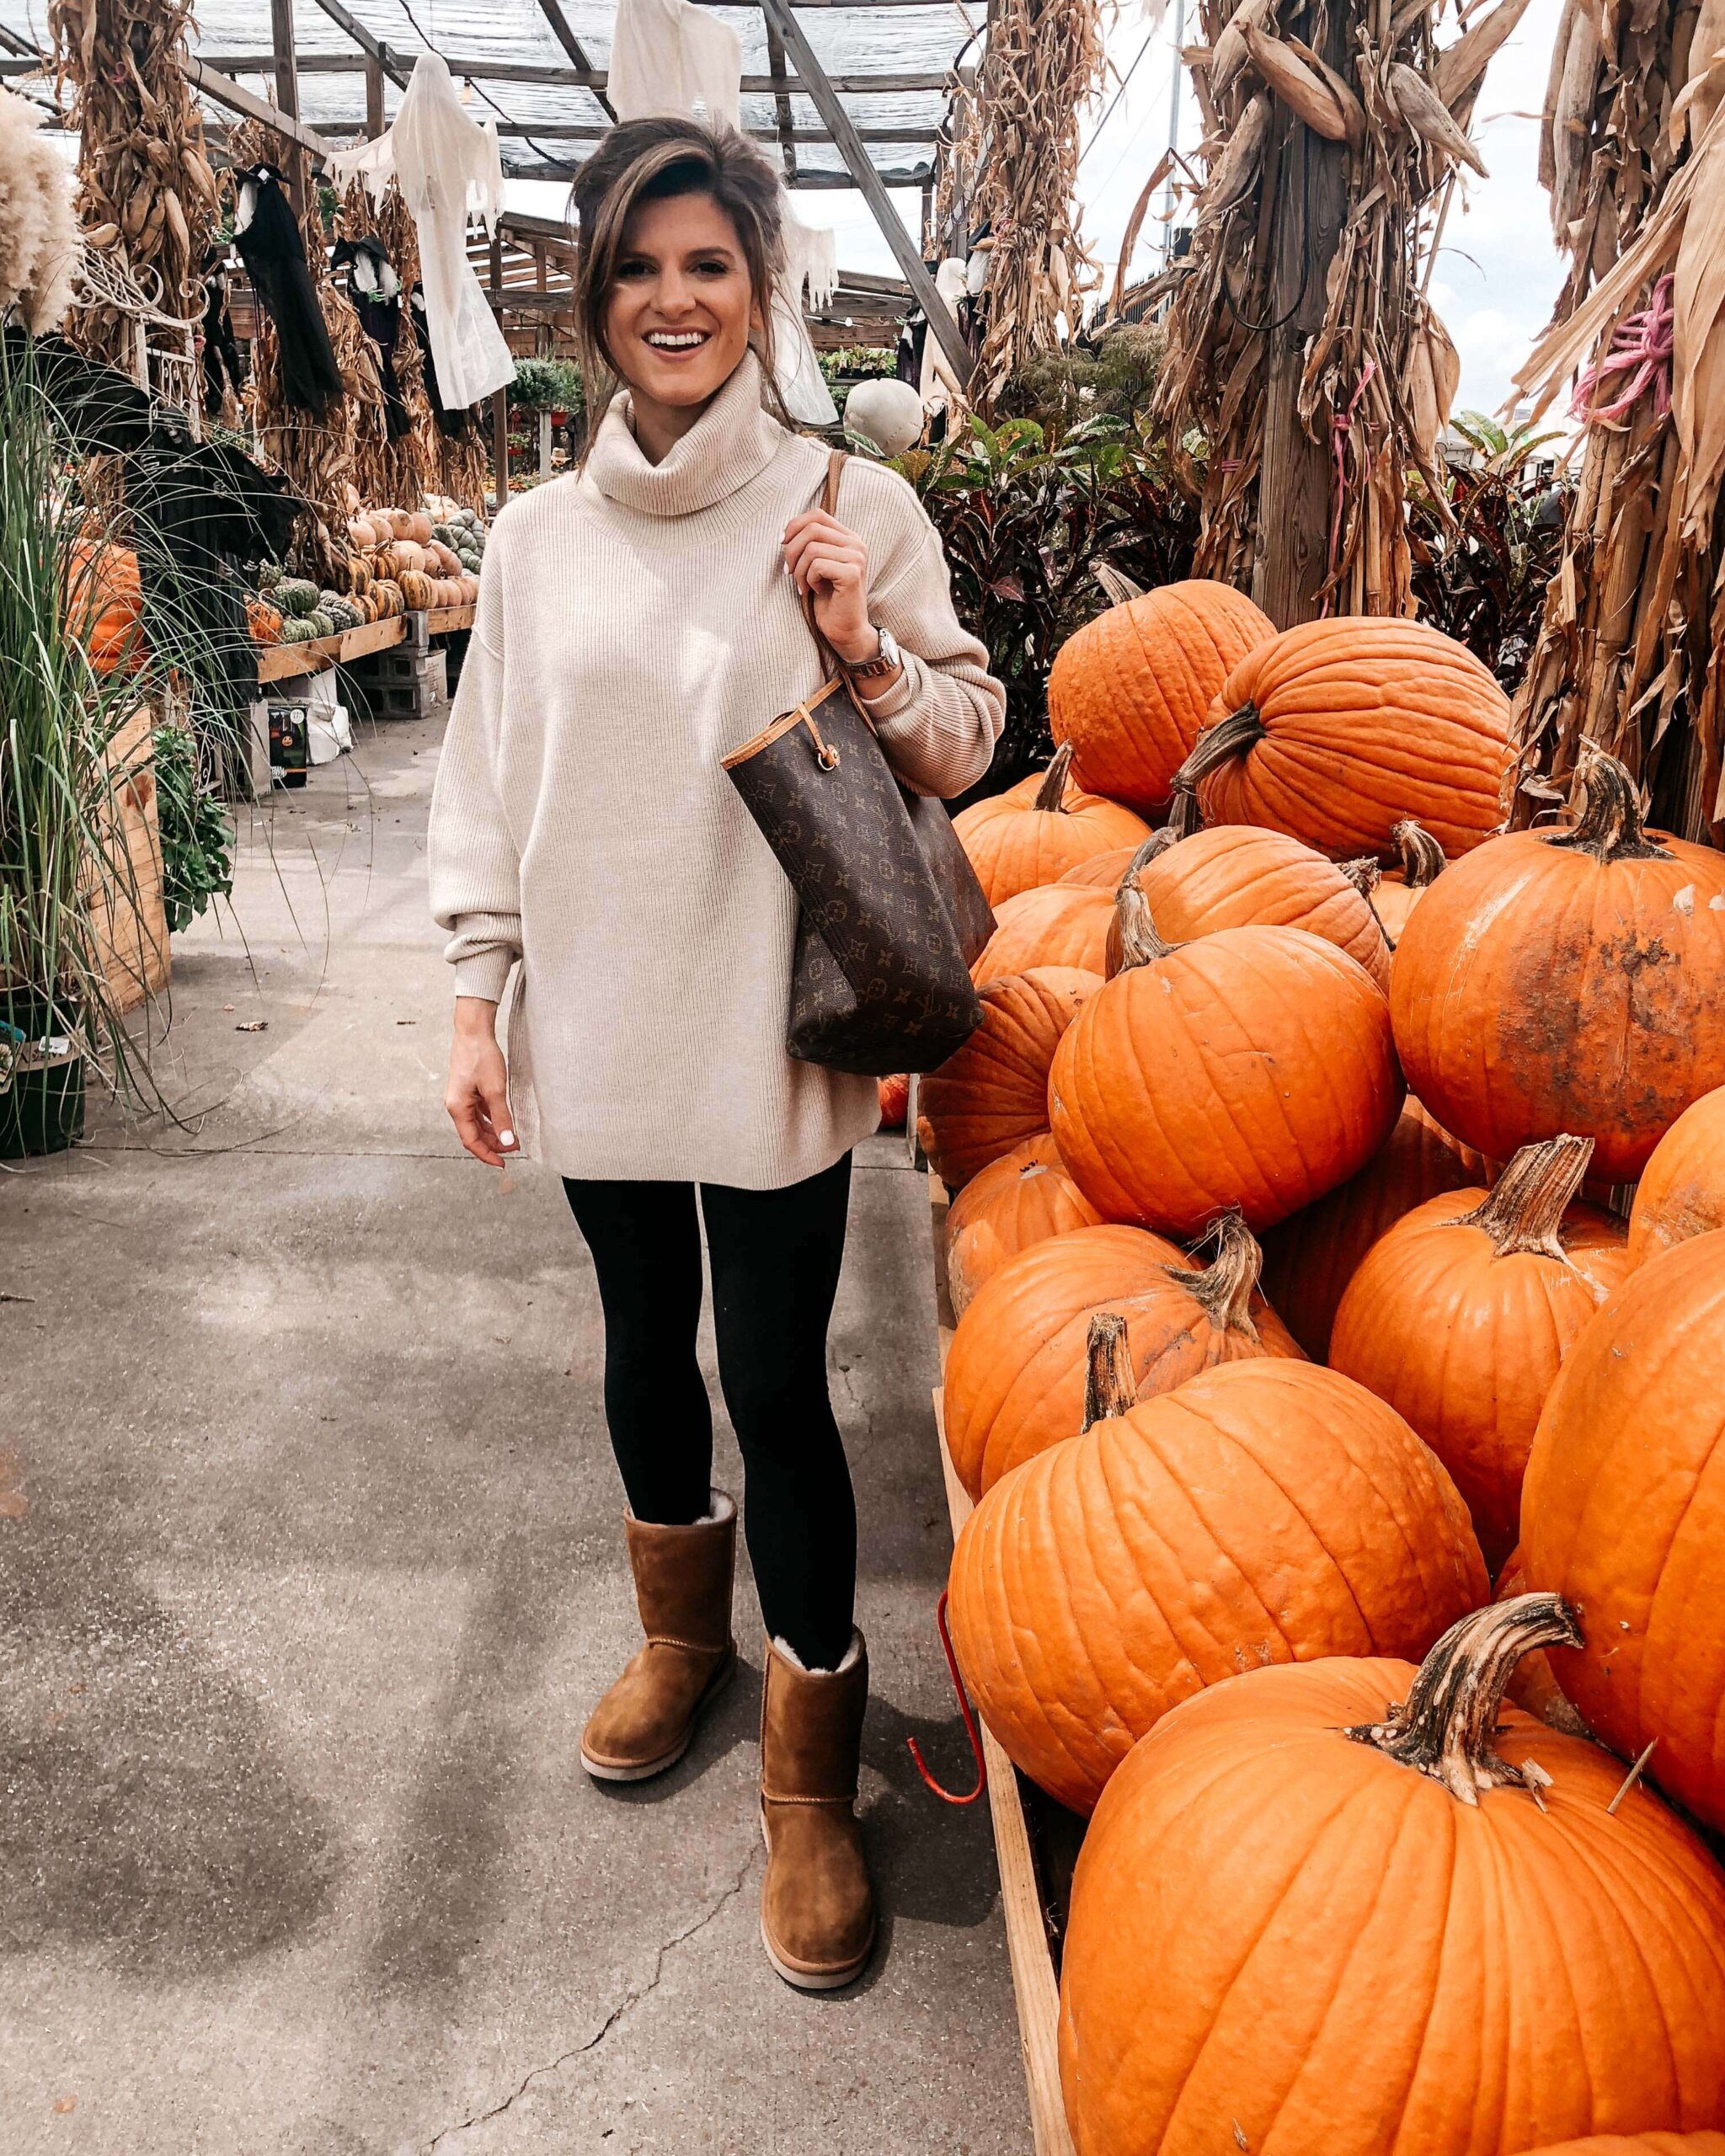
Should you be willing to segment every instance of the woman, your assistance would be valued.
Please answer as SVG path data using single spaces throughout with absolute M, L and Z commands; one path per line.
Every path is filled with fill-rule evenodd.
M 599 1779 L 640 1780 L 672 1764 L 735 1661 L 730 1611 L 736 1507 L 710 1485 L 712 1420 L 696 1353 L 705 1220 L 722 1390 L 745 1465 L 746 1535 L 767 1635 L 761 1737 L 762 1937 L 775 1968 L 793 1985 L 830 1989 L 858 1974 L 873 1943 L 874 1910 L 853 1808 L 868 1667 L 853 1620 L 857 1518 L 842 1444 L 826 1393 L 825 1337 L 843 1254 L 851 1150 L 878 1122 L 875 1082 L 790 1059 L 784 1046 L 797 910 L 791 889 L 721 767 L 721 758 L 820 684 L 822 664 L 798 603 L 805 594 L 901 779 L 923 793 L 956 794 L 986 770 L 1005 699 L 953 611 L 939 542 L 904 480 L 862 459 L 846 465 L 835 516 L 818 509 L 829 456 L 772 414 L 771 290 L 780 258 L 779 184 L 740 136 L 679 120 L 645 120 L 614 129 L 575 182 L 580 243 L 574 302 L 589 384 L 617 383 L 579 473 L 513 502 L 498 519 L 435 792 L 430 844 L 433 903 L 456 973 L 456 1027 L 446 1104 L 467 1150 L 494 1167 L 518 1150 L 495 1010 L 517 963 L 507 1078 L 591 1250 L 606 1323 L 606 1414 L 628 1501 L 624 1529 L 645 1641 L 586 1724 L 582 1762 Z

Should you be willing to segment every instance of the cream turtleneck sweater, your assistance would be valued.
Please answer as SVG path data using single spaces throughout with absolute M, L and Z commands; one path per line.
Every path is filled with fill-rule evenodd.
M 436 772 L 430 836 L 431 900 L 461 994 L 499 1001 L 518 964 L 507 1035 L 515 1127 L 526 1148 L 569 1177 L 692 1180 L 753 1188 L 780 1187 L 823 1169 L 877 1126 L 875 1081 L 793 1060 L 783 1049 L 797 907 L 791 888 L 721 766 L 722 756 L 820 685 L 817 654 L 781 558 L 782 527 L 820 499 L 826 448 L 786 431 L 761 408 L 761 369 L 750 354 L 693 429 L 654 467 L 640 452 L 623 398 L 604 418 L 584 472 L 520 496 L 499 514 L 488 547 L 474 629 Z M 957 622 L 939 542 L 910 487 L 895 472 L 859 458 L 846 465 L 836 513 L 868 546 L 870 612 L 904 650 L 902 678 L 870 707 L 884 747 L 905 782 L 926 793 L 957 794 L 986 770 L 1005 707 L 981 645 Z

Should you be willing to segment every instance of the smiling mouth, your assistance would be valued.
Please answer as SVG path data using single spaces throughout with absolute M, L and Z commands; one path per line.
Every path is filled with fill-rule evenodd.
M 696 350 L 709 340 L 711 333 L 698 331 L 676 333 L 654 331 L 647 333 L 642 340 L 656 351 L 675 354 Z

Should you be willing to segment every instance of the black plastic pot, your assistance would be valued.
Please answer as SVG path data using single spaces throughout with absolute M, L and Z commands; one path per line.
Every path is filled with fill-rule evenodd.
M 56 1054 L 49 1045 L 57 1035 L 51 1007 L 40 1000 L 0 993 L 0 1161 L 51 1155 L 68 1149 L 83 1133 L 86 1097 L 84 1056 L 74 1049 Z

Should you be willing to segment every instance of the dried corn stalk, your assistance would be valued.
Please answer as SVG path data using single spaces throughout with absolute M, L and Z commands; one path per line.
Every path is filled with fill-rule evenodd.
M 392 357 L 396 379 L 410 423 L 408 431 L 392 442 L 385 428 L 363 433 L 357 444 L 353 479 L 363 504 L 417 507 L 436 466 L 435 430 L 425 389 L 423 364 L 409 315 L 407 296 L 420 275 L 415 224 L 394 179 L 389 179 L 381 204 L 374 204 L 364 182 L 355 179 L 343 198 L 338 223 L 343 237 L 375 238 L 382 245 L 401 283 L 400 323 Z
M 1697 838 L 1725 830 L 1725 792 L 1721 781 L 1725 615 L 1725 537 L 1717 502 L 1725 429 L 1725 138 L 1717 121 L 1725 84 L 1725 5 L 1719 0 L 1654 10 L 1608 0 L 1601 9 L 1568 0 L 1556 41 L 1542 132 L 1541 175 L 1551 189 L 1553 227 L 1571 265 L 1554 320 L 1517 382 L 1544 408 L 1591 360 L 1578 402 L 1589 424 L 1562 558 L 1516 708 L 1511 819 L 1522 824 L 1569 789 L 1584 742 L 1597 742 L 1642 776 L 1659 821 Z
M 186 83 L 184 67 L 192 13 L 191 0 L 51 0 L 48 19 L 57 86 L 73 88 L 67 123 L 79 131 L 79 216 L 87 248 L 110 248 L 163 312 L 193 322 L 202 313 L 201 266 L 216 220 L 217 186 L 206 153 L 201 116 Z M 88 355 L 129 369 L 132 361 L 131 328 L 126 318 L 111 305 L 79 308 L 67 334 Z
M 984 302 L 985 339 L 976 376 L 976 396 L 984 403 L 996 398 L 1028 358 L 1060 348 L 1060 320 L 1076 328 L 1081 296 L 1098 283 L 1099 273 L 1079 237 L 1076 190 L 1079 150 L 1079 111 L 1102 87 L 1103 61 L 1099 0 L 998 0 L 990 11 L 988 40 L 975 99 L 966 100 L 959 115 L 961 136 L 945 161 L 945 195 L 949 211 L 954 192 L 967 182 L 970 224 L 988 227 L 988 274 Z
M 1453 348 L 1424 296 L 1437 221 L 1461 164 L 1483 170 L 1466 131 L 1486 65 L 1523 13 L 1528 0 L 1500 0 L 1440 48 L 1442 0 L 1201 0 L 1204 44 L 1186 52 L 1206 131 L 1190 262 L 1170 275 L 1169 350 L 1157 401 L 1175 442 L 1200 435 L 1208 451 L 1200 465 L 1181 452 L 1180 466 L 1202 503 L 1198 572 L 1247 587 L 1284 626 L 1321 611 L 1400 615 L 1413 606 L 1403 506 L 1407 472 L 1417 469 L 1441 499 L 1434 460 L 1455 381 Z

